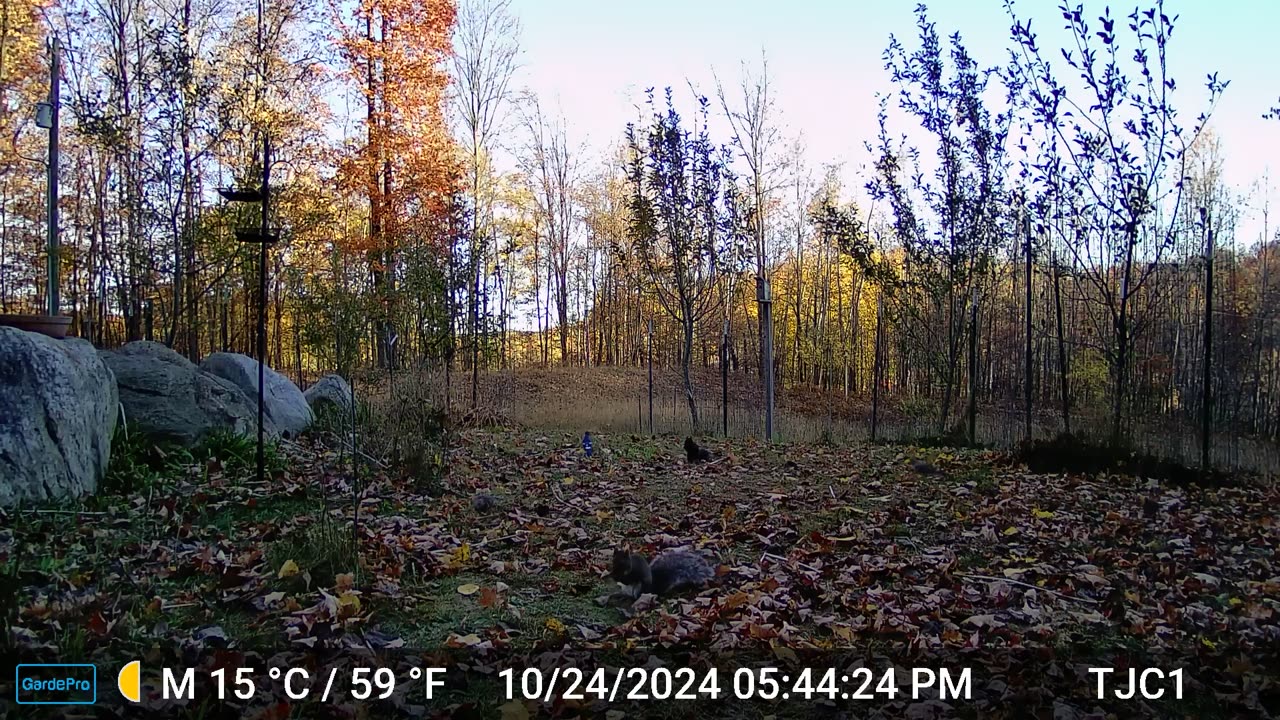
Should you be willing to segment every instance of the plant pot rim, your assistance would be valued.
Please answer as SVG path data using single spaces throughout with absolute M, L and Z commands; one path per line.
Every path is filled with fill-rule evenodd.
M 62 323 L 70 323 L 73 318 L 68 315 L 59 315 L 53 316 L 42 314 L 8 314 L 0 313 L 0 320 L 9 320 L 32 321 Z

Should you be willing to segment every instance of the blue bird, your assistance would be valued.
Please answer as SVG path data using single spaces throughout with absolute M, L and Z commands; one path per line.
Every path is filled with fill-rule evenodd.
M 593 453 L 593 445 L 591 435 L 589 431 L 584 433 L 582 441 L 584 452 L 587 457 L 591 457 Z

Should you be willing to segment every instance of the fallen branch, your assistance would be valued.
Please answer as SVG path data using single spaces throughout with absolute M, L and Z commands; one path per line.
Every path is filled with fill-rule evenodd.
M 982 580 L 994 582 L 1003 582 L 1034 590 L 1047 592 L 1060 598 L 1091 604 L 1098 604 L 1098 601 L 1088 598 L 1066 595 L 1054 590 L 1007 578 L 1003 578 L 983 575 L 969 574 L 962 574 L 958 576 L 967 579 Z
M 521 537 L 520 533 L 517 533 L 496 538 L 486 538 L 474 545 L 474 547 L 482 547 L 491 542 L 495 543 L 510 540 L 516 539 Z
M 793 563 L 796 565 L 816 573 L 821 573 L 821 570 L 810 565 L 771 553 L 766 552 L 762 554 L 762 559 L 771 559 L 776 561 L 780 561 L 784 563 Z

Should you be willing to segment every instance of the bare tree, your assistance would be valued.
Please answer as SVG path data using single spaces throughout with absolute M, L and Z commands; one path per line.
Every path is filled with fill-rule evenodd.
M 574 197 L 578 173 L 577 158 L 581 150 L 570 151 L 563 118 L 550 119 L 545 116 L 538 98 L 530 96 L 524 104 L 523 121 L 529 136 L 527 149 L 520 162 L 530 184 L 546 233 L 549 265 L 553 276 L 553 286 L 548 289 L 554 294 L 558 322 L 561 363 L 568 364 L 569 303 L 568 276 L 570 253 L 570 233 L 576 217 Z
M 1069 198 L 1054 205 L 1073 209 L 1075 234 L 1064 243 L 1100 300 L 1110 336 L 1105 353 L 1112 381 L 1111 441 L 1118 445 L 1127 440 L 1125 420 L 1135 334 L 1144 318 L 1135 316 L 1135 299 L 1158 270 L 1177 236 L 1179 209 L 1184 199 L 1187 152 L 1207 120 L 1216 99 L 1227 86 L 1215 73 L 1208 75 L 1209 110 L 1201 114 L 1188 129 L 1181 124 L 1172 98 L 1176 84 L 1169 71 L 1167 57 L 1175 20 L 1164 12 L 1163 0 L 1133 10 L 1126 18 L 1115 18 L 1107 7 L 1091 27 L 1082 6 L 1059 5 L 1070 39 L 1053 57 L 1061 56 L 1076 82 L 1070 85 L 1049 66 L 1028 21 L 1017 17 L 1012 0 L 1006 0 L 1015 45 L 1007 75 L 1023 85 L 1032 117 L 1046 132 L 1045 160 L 1038 163 L 1036 180 L 1047 196 Z M 1123 48 L 1122 28 L 1128 26 L 1132 50 Z
M 510 0 L 464 0 L 458 10 L 454 39 L 454 69 L 455 103 L 462 126 L 462 139 L 467 152 L 467 167 L 473 203 L 468 253 L 468 319 L 471 337 L 471 406 L 476 407 L 480 358 L 481 313 L 480 306 L 485 283 L 484 273 L 488 242 L 487 236 L 492 214 L 482 176 L 488 173 L 486 165 L 492 139 L 499 126 L 503 107 L 510 98 L 510 82 L 518 66 L 520 24 L 510 11 Z
M 717 309 L 717 289 L 722 257 L 732 257 L 737 250 L 741 224 L 736 191 L 727 164 L 727 150 L 714 147 L 706 130 L 707 100 L 699 97 L 699 115 L 693 131 L 685 130 L 668 87 L 664 110 L 656 104 L 651 89 L 647 100 L 652 113 L 651 125 L 642 129 L 629 124 L 627 134 L 630 155 L 627 170 L 631 193 L 630 239 L 649 282 L 647 288 L 682 331 L 681 358 L 685 393 L 693 428 L 698 427 L 698 414 L 690 373 L 695 325 Z
M 770 93 L 767 57 L 762 49 L 758 75 L 744 61 L 741 66 L 740 91 L 740 105 L 733 107 L 721 80 L 716 76 L 717 94 L 724 113 L 730 123 L 733 132 L 732 143 L 747 164 L 752 202 L 749 217 L 753 238 L 757 280 L 759 287 L 757 298 L 760 305 L 759 328 L 761 355 L 761 374 L 764 379 L 766 408 L 765 431 L 766 439 L 772 438 L 772 416 L 774 400 L 773 340 L 771 299 L 768 295 L 768 260 L 765 242 L 766 218 L 773 177 L 780 167 L 772 161 L 773 150 L 780 143 L 781 133 L 775 122 L 775 109 Z

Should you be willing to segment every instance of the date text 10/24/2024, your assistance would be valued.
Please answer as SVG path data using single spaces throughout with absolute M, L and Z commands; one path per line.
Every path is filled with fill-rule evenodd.
M 812 699 L 873 701 L 893 699 L 900 694 L 916 699 L 926 696 L 947 700 L 972 700 L 973 686 L 971 669 L 915 668 L 903 673 L 890 668 L 877 672 L 865 667 L 848 670 L 806 668 L 793 674 L 777 668 L 741 668 L 728 675 L 723 688 L 721 675 L 715 668 L 700 673 L 689 668 L 675 669 L 656 667 L 611 671 L 600 669 L 590 673 L 574 668 L 545 670 L 530 668 L 518 672 L 510 669 L 500 672 L 507 699 L 550 700 L 558 695 L 566 699 L 685 700 L 726 698 L 767 700 Z M 1097 679 L 1096 698 L 1139 699 L 1154 700 L 1169 695 L 1180 701 L 1183 696 L 1182 669 L 1165 672 L 1159 668 L 1127 669 L 1127 683 L 1123 673 L 1113 678 L 1116 668 L 1103 667 L 1087 669 Z
M 498 675 L 506 700 L 540 700 L 549 702 L 556 698 L 587 700 L 634 701 L 741 699 L 746 700 L 830 700 L 887 701 L 900 697 L 934 697 L 945 700 L 971 700 L 974 691 L 971 669 L 925 668 L 872 670 L 866 667 L 842 670 L 806 668 L 792 672 L 779 668 L 742 668 L 732 671 L 658 667 L 624 669 L 534 668 L 501 670 Z M 1183 670 L 1099 668 L 1088 668 L 1098 698 L 1135 699 L 1183 698 Z M 397 690 L 397 674 L 387 668 L 356 668 L 335 684 L 339 671 L 316 673 L 323 689 L 318 698 L 323 702 L 342 694 L 357 700 L 386 699 Z M 248 701 L 256 692 L 253 668 L 223 669 L 210 673 L 217 699 L 235 697 Z M 311 673 L 302 668 L 272 669 L 267 676 L 283 685 L 283 690 L 292 699 L 316 698 L 311 691 Z M 194 699 L 193 670 L 179 676 L 165 667 L 161 695 L 170 700 Z M 411 668 L 406 680 L 422 682 L 427 701 L 445 687 L 446 668 Z

